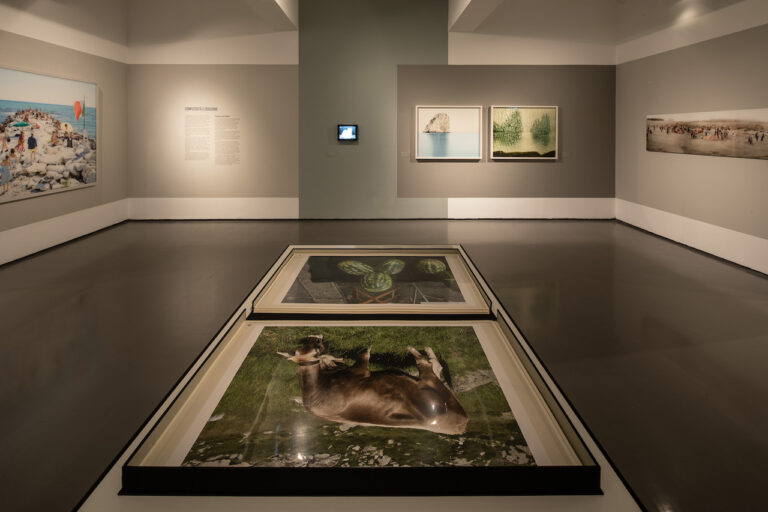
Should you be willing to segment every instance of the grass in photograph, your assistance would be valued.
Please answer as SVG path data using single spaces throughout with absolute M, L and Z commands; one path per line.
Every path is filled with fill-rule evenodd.
M 469 465 L 473 466 L 534 465 L 528 446 L 496 380 L 472 327 L 395 327 L 346 326 L 342 327 L 265 327 L 182 464 L 190 466 L 339 466 L 344 467 Z M 444 368 L 444 380 L 452 387 L 469 418 L 467 430 L 459 435 L 446 435 L 419 429 L 353 425 L 326 421 L 309 413 L 302 404 L 297 365 L 279 356 L 278 351 L 293 353 L 308 335 L 324 335 L 325 353 L 343 358 L 346 365 L 354 364 L 356 356 L 371 347 L 370 371 L 393 369 L 418 377 L 418 370 L 414 358 L 407 350 L 408 344 L 420 351 L 431 346 Z

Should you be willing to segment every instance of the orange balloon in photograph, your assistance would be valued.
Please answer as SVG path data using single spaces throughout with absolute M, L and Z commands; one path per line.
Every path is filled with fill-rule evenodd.
M 74 112 L 76 119 L 77 120 L 78 120 L 82 113 L 82 107 L 80 102 L 76 101 L 74 104 Z

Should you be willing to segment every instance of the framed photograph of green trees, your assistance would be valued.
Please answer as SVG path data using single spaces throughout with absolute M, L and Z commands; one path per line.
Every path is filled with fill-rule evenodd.
M 491 106 L 490 110 L 491 150 L 491 158 L 497 160 L 521 159 L 542 160 L 556 160 L 558 156 L 558 106 Z

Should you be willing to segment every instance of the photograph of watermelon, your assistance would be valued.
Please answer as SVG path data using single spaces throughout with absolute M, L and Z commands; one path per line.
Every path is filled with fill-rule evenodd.
M 276 467 L 403 467 L 446 466 L 536 466 L 534 456 L 472 326 L 325 326 L 265 326 L 185 456 L 182 466 L 200 467 L 263 466 Z
M 439 302 L 448 303 L 465 301 L 444 256 L 310 256 L 282 301 L 283 303 L 354 304 L 415 304 Z

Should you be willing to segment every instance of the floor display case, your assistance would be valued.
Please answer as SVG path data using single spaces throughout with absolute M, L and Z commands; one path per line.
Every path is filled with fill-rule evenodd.
M 489 304 L 466 264 L 455 249 L 425 248 L 395 249 L 294 248 L 253 304 L 254 314 L 381 314 L 419 315 L 424 314 L 457 315 L 488 315 Z
M 175 398 L 122 467 L 123 494 L 282 495 L 456 495 L 501 494 L 600 494 L 600 469 L 532 361 L 530 353 L 515 334 L 516 329 L 460 247 L 293 247 L 289 247 L 251 294 L 236 319 L 208 347 Z

